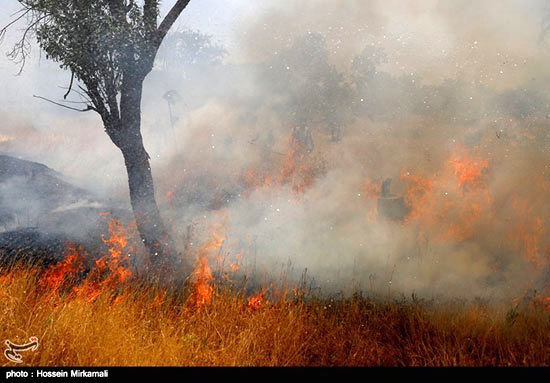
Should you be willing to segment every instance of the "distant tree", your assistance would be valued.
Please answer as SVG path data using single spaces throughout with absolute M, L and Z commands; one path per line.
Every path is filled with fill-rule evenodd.
M 187 70 L 194 67 L 202 67 L 206 65 L 214 66 L 221 64 L 224 57 L 227 53 L 223 46 L 216 43 L 212 40 L 212 36 L 201 33 L 197 31 L 187 30 L 170 32 L 165 38 L 158 52 L 156 61 L 158 66 L 163 70 L 170 71 L 174 71 Z
M 327 125 L 333 142 L 337 142 L 341 140 L 343 134 L 343 130 L 346 125 L 352 122 L 355 116 L 357 105 L 357 99 L 356 90 L 343 74 L 338 72 L 333 68 L 327 78 L 327 82 L 325 86 L 325 90 L 321 104 L 323 111 L 321 121 Z
M 298 125 L 302 126 L 310 124 L 326 124 L 331 132 L 333 140 L 337 141 L 341 133 L 341 127 L 350 121 L 353 90 L 343 74 L 330 64 L 325 40 L 322 34 L 316 33 L 309 33 L 296 39 L 294 43 L 287 49 L 277 52 L 261 65 L 261 79 L 268 88 L 271 99 L 277 100 L 277 104 L 272 106 L 277 110 L 291 119 Z
M 371 118 L 384 113 L 386 109 L 395 107 L 395 99 L 386 100 L 385 95 L 396 92 L 395 85 L 388 74 L 379 72 L 379 66 L 387 62 L 388 58 L 383 49 L 367 44 L 359 54 L 354 57 L 351 64 L 350 73 L 351 80 L 357 95 L 357 105 L 355 112 L 360 115 L 367 115 Z
M 155 198 L 153 181 L 148 154 L 145 150 L 141 133 L 141 104 L 143 81 L 153 68 L 155 58 L 163 40 L 190 0 L 178 0 L 159 24 L 159 0 L 136 1 L 132 0 L 17 0 L 22 7 L 10 23 L 0 31 L 0 35 L 4 35 L 8 28 L 21 21 L 26 23 L 20 39 L 10 53 L 11 58 L 20 63 L 22 68 L 29 53 L 30 39 L 35 36 L 39 45 L 49 59 L 59 63 L 61 68 L 68 70 L 73 74 L 65 99 L 72 90 L 81 95 L 84 106 L 80 111 L 95 111 L 100 115 L 106 132 L 112 141 L 122 152 L 128 175 L 130 198 L 139 233 L 154 263 L 164 262 L 174 250 L 172 241 L 161 218 Z M 74 78 L 79 83 L 73 84 Z
M 543 118 L 547 116 L 550 111 L 543 92 L 541 92 L 533 86 L 531 89 L 524 88 L 507 90 L 498 95 L 496 98 L 497 105 L 502 114 L 512 116 L 518 119 L 537 118 Z
M 327 74 L 331 70 L 323 36 L 315 32 L 298 38 L 290 48 L 277 52 L 261 65 L 261 79 L 265 84 L 271 97 L 279 103 L 273 106 L 280 112 L 292 118 L 300 125 L 315 120 L 319 115 L 321 104 L 321 99 Z
M 387 56 L 383 49 L 370 45 L 366 45 L 363 49 L 360 54 L 355 57 L 352 62 L 352 66 L 351 70 L 352 76 L 355 82 L 361 85 L 365 85 L 374 78 L 380 65 L 386 63 L 388 60 Z

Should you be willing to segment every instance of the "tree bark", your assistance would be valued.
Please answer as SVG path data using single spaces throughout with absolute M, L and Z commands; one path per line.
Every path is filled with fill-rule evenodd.
M 136 144 L 135 146 L 122 151 L 128 176 L 130 199 L 136 222 L 139 233 L 144 245 L 149 250 L 151 261 L 155 263 L 168 261 L 174 252 L 172 241 L 163 223 L 155 198 L 153 180 L 148 156 L 142 144 Z
M 148 155 L 143 144 L 141 132 L 141 103 L 143 76 L 127 77 L 123 81 L 120 104 L 120 126 L 109 133 L 113 141 L 121 151 L 123 155 L 128 176 L 130 200 L 136 221 L 137 228 L 144 245 L 149 250 L 151 263 L 169 265 L 175 255 L 174 244 L 161 218 L 155 197 L 153 178 Z

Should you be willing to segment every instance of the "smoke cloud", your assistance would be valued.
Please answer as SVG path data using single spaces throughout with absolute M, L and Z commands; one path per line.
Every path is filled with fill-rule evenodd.
M 542 34 L 545 10 L 543 1 L 454 0 L 392 1 L 348 1 L 302 0 L 281 2 L 265 1 L 227 21 L 226 33 L 211 39 L 227 51 L 221 63 L 207 63 L 208 56 L 184 57 L 186 64 L 159 65 L 146 81 L 143 105 L 143 136 L 152 161 L 159 205 L 182 248 L 197 246 L 209 236 L 212 222 L 223 222 L 226 239 L 222 250 L 241 261 L 241 273 L 254 273 L 255 278 L 299 280 L 307 269 L 311 287 L 323 292 L 417 293 L 423 296 L 516 297 L 529 288 L 545 290 L 550 246 L 547 233 L 550 211 L 545 200 L 550 187 L 548 115 L 550 99 L 545 85 L 549 79 L 547 42 Z M 2 62 L 0 76 L 14 91 L 2 95 L 0 149 L 5 153 L 48 164 L 76 185 L 93 193 L 105 205 L 129 208 L 123 159 L 102 131 L 98 116 L 69 112 L 31 98 L 33 93 L 56 98 L 70 77 L 36 56 L 22 77 L 10 77 L 17 69 Z M 391 219 L 382 206 L 386 202 L 398 210 L 399 219 Z M 169 104 L 164 96 L 173 89 L 179 97 Z M 14 199 L 13 180 L 2 183 Z M 387 195 L 382 194 L 383 182 L 392 178 Z

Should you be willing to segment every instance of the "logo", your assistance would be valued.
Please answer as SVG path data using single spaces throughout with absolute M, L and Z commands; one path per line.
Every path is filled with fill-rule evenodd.
M 4 352 L 5 357 L 10 361 L 17 363 L 22 363 L 22 355 L 17 352 L 20 351 L 25 351 L 29 350 L 34 351 L 38 348 L 38 338 L 35 336 L 29 338 L 30 342 L 22 345 L 16 344 L 10 341 L 11 340 L 6 340 L 5 343 L 8 348 Z

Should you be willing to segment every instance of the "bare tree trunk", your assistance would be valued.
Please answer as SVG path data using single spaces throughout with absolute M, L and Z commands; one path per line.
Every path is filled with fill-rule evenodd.
M 148 156 L 142 145 L 136 144 L 136 146 L 123 151 L 124 160 L 128 175 L 130 198 L 131 203 L 140 236 L 145 246 L 149 251 L 151 259 L 154 263 L 168 261 L 168 259 L 173 253 L 173 246 L 172 241 L 163 223 L 155 198 L 153 180 Z
M 120 126 L 115 135 L 111 137 L 113 141 L 120 149 L 123 155 L 128 176 L 130 199 L 140 236 L 150 255 L 151 263 L 167 265 L 172 259 L 175 250 L 173 242 L 163 223 L 156 201 L 152 174 L 148 155 L 144 147 L 141 132 L 141 102 L 143 78 L 139 77 L 124 79 L 122 89 L 120 105 Z

